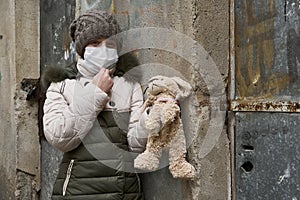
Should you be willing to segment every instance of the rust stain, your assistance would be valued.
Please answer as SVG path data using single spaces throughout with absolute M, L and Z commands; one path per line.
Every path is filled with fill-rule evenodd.
M 276 96 L 280 91 L 288 86 L 290 82 L 290 78 L 288 74 L 284 75 L 281 73 L 277 73 L 273 74 L 275 55 L 274 33 L 275 7 L 274 0 L 269 0 L 262 4 L 259 5 L 265 8 L 256 8 L 255 1 L 245 0 L 240 3 L 240 5 L 236 7 L 235 13 L 235 46 L 236 54 L 235 58 L 236 64 L 236 80 L 237 94 L 239 98 L 250 97 L 265 97 Z
M 243 100 L 236 100 L 230 102 L 230 111 L 253 111 L 272 112 L 300 112 L 300 103 L 298 102 L 286 101 L 270 102 L 272 101 L 259 102 Z
M 290 80 L 291 78 L 288 74 L 278 73 L 274 73 L 270 78 L 269 91 L 274 94 L 278 94 L 279 93 L 281 88 L 284 88 L 290 84 Z
M 72 41 L 72 40 L 68 31 L 64 33 L 64 46 L 66 50 L 70 51 L 70 44 Z

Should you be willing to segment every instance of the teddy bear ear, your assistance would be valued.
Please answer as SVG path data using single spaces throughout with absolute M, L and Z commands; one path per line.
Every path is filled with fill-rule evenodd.
M 187 82 L 178 77 L 172 77 L 172 80 L 175 81 L 178 86 L 180 90 L 180 92 L 179 90 L 176 96 L 176 99 L 179 99 L 188 97 L 190 94 L 192 89 L 191 85 Z

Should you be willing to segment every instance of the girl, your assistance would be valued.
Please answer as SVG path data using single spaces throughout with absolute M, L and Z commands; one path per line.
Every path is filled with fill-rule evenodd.
M 63 157 L 53 191 L 52 199 L 82 199 L 87 200 L 132 199 L 143 199 L 140 182 L 137 174 L 125 169 L 132 164 L 132 158 L 125 153 L 129 151 L 142 152 L 145 146 L 147 136 L 143 132 L 143 122 L 140 110 L 143 103 L 143 95 L 140 85 L 136 82 L 126 78 L 112 75 L 117 71 L 118 52 L 121 47 L 121 41 L 109 38 L 121 32 L 119 26 L 113 15 L 103 11 L 91 10 L 81 15 L 73 21 L 70 27 L 70 34 L 75 44 L 76 51 L 80 57 L 76 65 L 78 73 L 75 79 L 67 79 L 51 83 L 46 94 L 43 122 L 45 136 L 48 142 L 65 153 Z

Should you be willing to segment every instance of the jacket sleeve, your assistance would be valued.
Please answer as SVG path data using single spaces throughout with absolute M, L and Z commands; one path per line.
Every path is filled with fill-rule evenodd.
M 128 139 L 129 149 L 134 152 L 144 152 L 147 141 L 148 134 L 145 128 L 145 118 L 147 117 L 147 113 L 146 112 L 142 112 L 143 99 L 143 95 L 142 90 L 139 84 L 135 84 L 132 96 L 131 105 L 131 114 L 129 124 L 129 130 L 127 135 Z
M 47 91 L 44 107 L 44 114 L 43 119 L 44 131 L 47 141 L 55 147 L 64 152 L 72 150 L 76 148 L 92 127 L 95 120 L 99 112 L 101 111 L 108 100 L 108 95 L 91 83 L 89 83 L 85 86 L 81 85 L 79 81 L 73 80 L 73 84 L 66 84 L 66 81 L 51 84 Z M 65 95 L 66 92 L 70 95 Z

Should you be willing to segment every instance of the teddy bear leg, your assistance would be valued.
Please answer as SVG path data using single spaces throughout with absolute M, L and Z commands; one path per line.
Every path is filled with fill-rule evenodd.
M 194 167 L 191 164 L 186 161 L 186 148 L 185 139 L 183 134 L 178 134 L 174 139 L 170 145 L 169 153 L 169 157 L 170 163 L 169 169 L 171 173 L 174 178 L 185 178 L 192 179 L 196 177 L 196 171 Z
M 169 169 L 171 173 L 174 178 L 185 178 L 192 179 L 196 177 L 196 172 L 194 167 L 189 163 L 185 160 L 185 156 L 183 154 L 181 157 L 176 160 L 173 161 L 175 162 L 170 163 Z
M 144 170 L 148 170 L 153 171 L 157 169 L 158 169 L 160 161 L 159 159 L 160 159 L 162 152 L 161 150 L 160 150 L 156 152 L 152 152 L 147 149 L 147 150 L 137 156 L 134 161 L 134 167 L 138 169 Z

